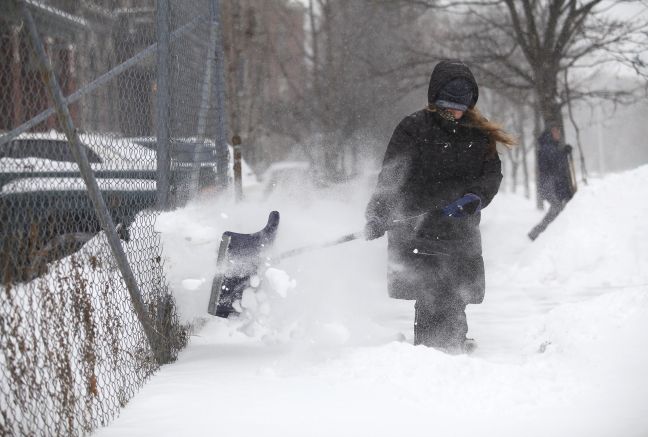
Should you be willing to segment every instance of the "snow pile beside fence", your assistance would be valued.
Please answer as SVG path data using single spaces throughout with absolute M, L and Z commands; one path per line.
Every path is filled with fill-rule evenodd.
M 2 351 L 0 355 L 0 388 L 3 400 L 3 428 L 11 435 L 72 435 L 86 432 L 108 423 L 159 366 L 132 307 L 127 289 L 109 249 L 105 234 L 99 233 L 75 253 L 49 264 L 45 274 L 29 282 L 4 284 L 1 288 L 0 310 Z M 172 300 L 164 283 L 159 257 L 154 256 L 156 243 L 145 239 L 152 214 L 145 212 L 139 215 L 132 227 L 131 243 L 123 243 L 141 287 L 146 307 L 154 321 L 156 330 L 164 335 L 172 357 L 186 344 L 185 328 L 178 325 Z

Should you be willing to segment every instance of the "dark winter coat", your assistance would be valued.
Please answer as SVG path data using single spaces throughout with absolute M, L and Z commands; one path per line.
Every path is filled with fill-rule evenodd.
M 561 144 L 552 137 L 550 130 L 546 130 L 538 139 L 538 152 L 539 190 L 542 197 L 552 203 L 560 203 L 569 200 L 573 195 L 573 190 L 572 186 L 568 152 Z
M 389 265 L 389 291 L 391 297 L 407 299 L 420 299 L 427 293 L 460 293 L 466 303 L 481 303 L 484 295 L 484 269 L 481 254 L 480 213 L 463 218 L 444 217 L 439 210 L 467 193 L 474 193 L 482 199 L 482 208 L 488 205 L 498 190 L 502 176 L 499 156 L 489 151 L 488 138 L 480 131 L 461 122 L 457 123 L 445 120 L 436 112 L 421 110 L 407 117 L 397 127 L 388 146 L 376 190 L 367 207 L 367 220 L 376 219 L 388 227 Z
M 469 192 L 481 197 L 483 208 L 487 206 L 497 192 L 502 178 L 500 158 L 489 146 L 489 140 L 483 132 L 471 126 L 462 118 L 459 122 L 444 119 L 439 113 L 425 109 L 417 112 L 403 119 L 395 130 L 388 146 L 376 189 L 366 209 L 367 220 L 380 221 L 388 230 L 389 269 L 388 273 L 390 297 L 405 299 L 423 299 L 442 294 L 459 295 L 465 303 L 479 303 L 483 300 L 485 285 L 483 260 L 481 254 L 480 213 L 462 218 L 444 217 L 441 212 L 442 208 Z M 439 90 L 445 82 L 453 79 L 453 74 L 440 74 L 435 68 L 430 87 Z M 431 101 L 436 96 L 431 91 Z

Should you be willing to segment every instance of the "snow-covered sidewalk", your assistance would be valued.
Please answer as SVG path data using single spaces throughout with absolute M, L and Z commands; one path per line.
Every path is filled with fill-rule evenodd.
M 500 194 L 484 212 L 482 228 L 488 292 L 484 304 L 468 307 L 469 335 L 477 339 L 480 347 L 472 356 L 451 356 L 412 344 L 413 303 L 387 299 L 385 279 L 386 241 L 355 242 L 292 259 L 270 269 L 266 280 L 275 284 L 247 298 L 244 317 L 236 321 L 209 318 L 176 363 L 163 367 L 109 426 L 97 432 L 96 436 L 170 436 L 174 435 L 273 436 L 395 436 L 416 432 L 444 436 L 648 436 L 648 351 L 644 347 L 648 338 L 648 232 L 645 225 L 648 204 L 635 201 L 646 198 L 648 167 L 596 181 L 581 190 L 554 224 L 532 245 L 525 234 L 541 217 L 531 201 L 509 194 Z M 276 247 L 280 250 L 331 239 L 361 228 L 367 191 L 354 187 L 314 199 L 302 194 L 257 205 L 196 204 L 161 217 L 158 226 L 164 238 L 169 276 L 185 320 L 204 315 L 219 235 L 225 229 L 247 232 L 260 228 L 271 205 L 283 215 Z

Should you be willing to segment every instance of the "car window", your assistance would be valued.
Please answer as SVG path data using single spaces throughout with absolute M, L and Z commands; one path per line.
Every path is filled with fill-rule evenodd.
M 51 139 L 30 139 L 17 139 L 4 144 L 0 145 L 0 158 L 40 158 L 62 162 L 76 162 L 72 153 L 70 147 L 66 141 Z M 84 148 L 90 163 L 102 163 L 101 158 L 92 150 L 82 144 Z

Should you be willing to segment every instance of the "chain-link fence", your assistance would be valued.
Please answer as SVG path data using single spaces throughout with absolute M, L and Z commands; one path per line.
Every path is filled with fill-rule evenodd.
M 163 270 L 164 252 L 154 224 L 159 210 L 183 204 L 197 192 L 227 185 L 227 151 L 223 102 L 222 58 L 218 36 L 218 2 L 214 0 L 116 0 L 112 1 L 26 0 L 1 0 L 0 11 L 0 435 L 83 435 L 111 420 L 162 362 L 172 361 L 187 341 L 187 328 L 179 324 Z M 49 58 L 54 76 L 48 75 L 44 60 Z M 56 98 L 57 87 L 65 100 Z M 84 173 L 84 159 L 91 171 Z

